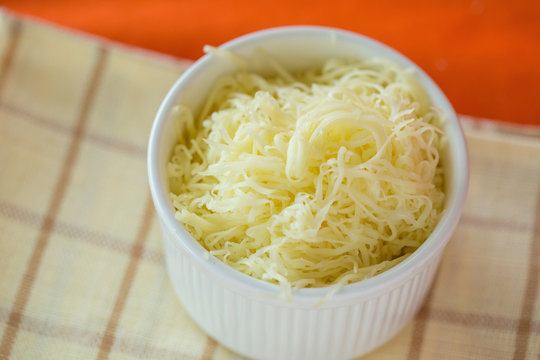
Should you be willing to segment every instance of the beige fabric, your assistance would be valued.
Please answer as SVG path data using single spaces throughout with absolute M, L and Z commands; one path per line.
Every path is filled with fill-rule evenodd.
M 162 243 L 146 181 L 145 149 L 151 123 L 161 99 L 188 63 L 108 43 L 3 14 L 0 23 L 0 359 L 110 358 L 115 359 L 229 359 L 238 357 L 209 338 L 193 323 L 174 295 L 163 265 Z M 364 358 L 373 359 L 537 359 L 540 355 L 540 300 L 539 291 L 540 221 L 540 137 L 515 134 L 468 119 L 464 120 L 471 159 L 470 193 L 462 220 L 445 254 L 429 299 L 415 320 L 390 342 Z

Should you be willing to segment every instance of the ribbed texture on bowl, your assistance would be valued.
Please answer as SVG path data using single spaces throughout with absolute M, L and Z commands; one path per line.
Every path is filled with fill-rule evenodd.
M 222 343 L 246 356 L 258 359 L 345 359 L 362 355 L 372 350 L 390 339 L 408 323 L 420 307 L 431 284 L 440 259 L 440 251 L 398 287 L 393 287 L 363 301 L 352 302 L 341 306 L 316 308 L 305 306 L 291 306 L 285 301 L 277 301 L 264 296 L 248 296 L 231 291 L 222 280 L 210 276 L 189 256 L 170 232 L 162 225 L 168 271 L 174 288 L 185 309 L 204 330 Z

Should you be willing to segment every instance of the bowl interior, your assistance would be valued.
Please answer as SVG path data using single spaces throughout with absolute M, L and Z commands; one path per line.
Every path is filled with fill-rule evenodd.
M 295 71 L 319 64 L 331 57 L 354 57 L 358 58 L 381 57 L 392 60 L 405 68 L 414 68 L 416 76 L 428 93 L 434 105 L 442 110 L 446 115 L 445 131 L 448 139 L 448 146 L 443 156 L 446 180 L 446 209 L 441 220 L 432 234 L 423 245 L 404 261 L 393 268 L 373 278 L 345 286 L 335 297 L 347 297 L 360 291 L 369 292 L 393 282 L 399 282 L 407 273 L 415 270 L 446 243 L 457 223 L 463 205 L 468 183 L 468 165 L 466 145 L 457 117 L 450 103 L 434 82 L 419 68 L 407 58 L 381 43 L 360 35 L 336 29 L 316 27 L 284 27 L 257 32 L 233 40 L 220 47 L 248 59 L 258 53 L 267 54 L 288 70 Z M 171 109 L 178 104 L 186 105 L 196 114 L 199 110 L 216 78 L 237 71 L 238 65 L 234 61 L 215 54 L 207 54 L 199 60 L 179 78 L 170 91 L 159 109 L 150 137 L 148 158 L 150 186 L 158 214 L 163 224 L 176 234 L 187 250 L 200 260 L 201 264 L 246 290 L 250 288 L 268 292 L 278 292 L 278 286 L 245 275 L 217 261 L 210 261 L 203 259 L 204 248 L 192 238 L 174 218 L 174 213 L 168 197 L 168 189 L 165 167 L 179 134 L 170 118 Z M 301 289 L 294 297 L 322 297 L 328 290 L 323 288 Z M 268 73 L 273 71 L 268 62 L 253 61 L 250 66 L 255 72 Z

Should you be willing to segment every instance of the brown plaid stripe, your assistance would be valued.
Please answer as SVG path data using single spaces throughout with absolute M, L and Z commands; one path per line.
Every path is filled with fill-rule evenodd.
M 147 202 L 144 215 L 134 244 L 130 256 L 130 260 L 123 279 L 117 296 L 115 302 L 113 310 L 109 318 L 101 343 L 98 355 L 98 359 L 104 359 L 109 355 L 114 338 L 114 334 L 118 325 L 118 321 L 124 308 L 135 273 L 139 259 L 141 258 L 145 241 L 148 235 L 150 224 L 154 214 L 152 200 L 149 195 Z
M 8 326 L 3 335 L 1 348 L 4 349 L 5 357 L 9 356 L 18 331 L 21 319 L 21 314 L 23 313 L 40 265 L 43 253 L 48 244 L 52 229 L 70 179 L 71 171 L 76 160 L 80 147 L 80 143 L 87 117 L 89 108 L 96 92 L 104 64 L 106 51 L 101 47 L 89 83 L 87 93 L 81 106 L 81 110 L 71 137 L 72 139 L 64 161 L 64 165 L 52 194 L 51 200 L 40 229 L 40 234 L 20 285 L 14 302 L 13 307 L 8 319 Z M 6 55 L 7 61 L 11 64 L 18 37 L 14 37 L 9 48 L 11 52 Z M 20 34 L 20 22 L 16 21 L 12 33 L 16 34 Z M 8 65 L 3 68 L 9 70 Z M 6 72 L 3 77 L 7 77 Z
M 103 337 L 103 333 L 94 331 L 87 330 L 61 324 L 57 324 L 31 317 L 27 315 L 21 315 L 20 329 L 26 331 L 38 334 L 45 337 L 59 337 L 67 340 L 71 342 L 80 344 L 85 346 L 92 347 Z M 195 359 L 198 357 L 192 357 L 183 353 L 178 350 L 156 347 L 146 343 L 142 339 L 136 338 L 123 338 L 115 337 L 115 343 L 118 351 L 122 353 L 136 358 L 147 357 L 163 359 Z M 8 318 L 10 311 L 0 307 L 0 321 L 6 322 Z
M 4 54 L 0 68 L 0 94 L 1 94 L 5 83 L 5 79 L 12 65 L 13 61 L 13 56 L 16 50 L 18 42 L 20 35 L 22 25 L 21 21 L 17 20 L 13 20 L 9 22 L 9 26 L 5 26 L 8 34 L 6 41 L 7 45 L 6 45 L 4 50 Z
M 145 183 L 145 144 L 152 116 L 165 92 L 186 65 L 116 47 L 98 40 L 89 40 L 3 13 L 4 39 L 0 72 L 0 185 L 21 191 L 0 190 L 0 267 L 5 267 L 0 284 L 0 358 L 93 358 L 226 359 L 236 357 L 197 328 L 176 300 L 165 274 L 159 229 Z M 364 358 L 371 359 L 485 358 L 518 359 L 537 359 L 540 355 L 540 300 L 539 296 L 540 218 L 540 142 L 538 137 L 517 135 L 515 131 L 487 128 L 476 120 L 464 119 L 471 155 L 471 190 L 464 216 L 444 258 L 434 287 L 416 319 L 389 343 Z M 23 146 L 42 141 L 47 144 L 42 138 L 51 139 L 50 153 L 36 154 L 38 163 L 55 165 L 42 181 L 25 178 L 25 167 L 12 160 L 12 156 L 33 161 Z M 68 77 L 52 65 L 65 59 L 52 54 L 41 63 L 35 56 L 44 39 L 69 54 L 80 49 L 91 56 L 80 69 L 71 63 Z M 48 79 L 55 78 L 61 85 L 42 83 L 37 89 L 25 88 L 27 74 Z M 51 185 L 33 193 L 36 200 L 31 202 L 15 179 L 22 183 Z M 77 93 L 78 108 L 71 112 L 72 104 L 61 101 Z M 27 131 L 33 138 L 19 145 L 19 136 Z M 33 106 L 32 98 L 38 103 L 51 99 L 46 108 Z M 486 267 L 486 274 L 475 272 L 475 266 Z M 477 251 L 485 244 L 492 244 L 484 251 Z M 68 95 L 65 86 L 73 86 Z
M 85 138 L 90 141 L 94 142 L 103 146 L 111 147 L 118 151 L 120 151 L 139 157 L 144 158 L 146 154 L 146 149 L 138 145 L 117 139 L 112 137 L 86 131 Z M 17 114 L 21 120 L 31 121 L 50 128 L 59 132 L 70 133 L 74 130 L 69 127 L 58 123 L 53 120 L 30 113 L 24 109 L 19 108 L 11 104 L 5 103 L 0 103 L 0 107 L 13 114 Z
M 540 193 L 537 197 L 536 204 L 534 226 L 529 252 L 527 282 L 524 298 L 522 304 L 521 311 L 515 344 L 514 359 L 525 359 L 526 357 L 530 334 L 533 327 L 533 318 L 535 311 L 535 305 L 538 299 L 539 287 L 540 261 Z

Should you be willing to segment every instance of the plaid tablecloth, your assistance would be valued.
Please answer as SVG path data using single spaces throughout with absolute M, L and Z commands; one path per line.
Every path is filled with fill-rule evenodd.
M 0 13 L 0 359 L 230 359 L 239 357 L 214 341 L 194 324 L 173 293 L 165 271 L 160 234 L 146 180 L 145 148 L 153 117 L 163 96 L 188 63 L 125 47 Z M 463 117 L 471 159 L 470 192 L 462 219 L 446 251 L 430 296 L 415 320 L 387 344 L 368 355 L 364 359 L 538 359 L 540 355 L 540 133 L 525 135 L 522 129 L 502 129 L 493 123 Z

